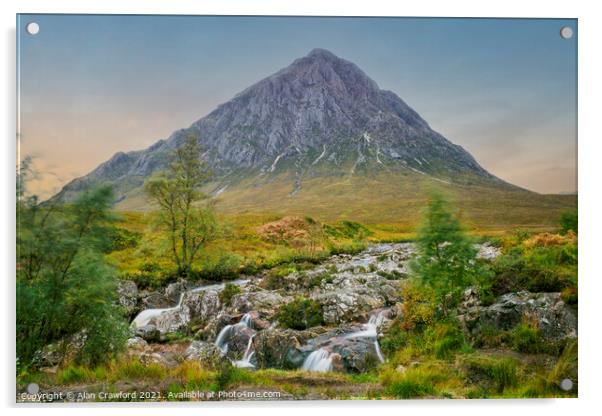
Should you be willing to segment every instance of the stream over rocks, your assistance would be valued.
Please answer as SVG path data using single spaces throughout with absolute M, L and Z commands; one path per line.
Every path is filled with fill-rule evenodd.
M 283 277 L 277 290 L 268 290 L 265 280 L 269 278 L 265 273 L 242 280 L 231 281 L 240 287 L 240 293 L 234 295 L 227 304 L 223 304 L 218 295 L 226 284 L 213 284 L 192 288 L 186 281 L 171 285 L 162 293 L 152 293 L 153 297 L 178 300 L 175 306 L 142 310 L 132 321 L 131 326 L 134 337 L 129 342 L 132 353 L 139 353 L 165 339 L 168 334 L 177 332 L 195 336 L 193 342 L 187 341 L 183 359 L 200 361 L 208 367 L 216 368 L 225 360 L 240 368 L 259 368 L 303 369 L 308 371 L 325 372 L 329 371 L 359 373 L 367 371 L 386 361 L 378 341 L 379 336 L 388 326 L 400 309 L 402 283 L 409 273 L 409 260 L 416 254 L 413 243 L 376 244 L 355 255 L 342 254 L 332 256 L 312 269 L 294 272 Z M 324 325 L 301 330 L 282 327 L 276 318 L 278 310 L 301 295 L 319 305 L 323 318 Z M 496 256 L 491 247 L 483 245 L 484 257 Z

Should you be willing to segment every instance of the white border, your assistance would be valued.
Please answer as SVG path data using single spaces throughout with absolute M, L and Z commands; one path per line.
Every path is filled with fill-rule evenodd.
M 54 0 L 3 0 L 0 4 L 0 17 L 3 31 L 1 77 L 4 93 L 0 104 L 4 136 L 2 152 L 1 184 L 5 202 L 1 204 L 0 229 L 4 230 L 0 254 L 5 271 L 2 309 L 4 337 L 1 347 L 2 369 L 0 399 L 10 415 L 24 410 L 27 414 L 39 411 L 45 414 L 106 414 L 108 407 L 94 406 L 85 410 L 79 406 L 62 407 L 54 406 L 14 408 L 14 293 L 15 239 L 14 199 L 15 133 L 15 13 L 191 14 L 399 16 L 548 17 L 579 18 L 579 213 L 581 225 L 580 242 L 580 290 L 579 399 L 557 400 L 421 401 L 391 402 L 295 402 L 193 405 L 182 402 L 171 407 L 138 405 L 111 409 L 112 412 L 127 412 L 132 414 L 163 415 L 167 413 L 194 414 L 209 412 L 213 415 L 238 413 L 267 415 L 287 413 L 295 414 L 344 412 L 351 415 L 364 415 L 369 412 L 437 414 L 454 415 L 485 414 L 489 415 L 533 412 L 551 414 L 587 414 L 597 412 L 601 372 L 599 354 L 601 342 L 598 304 L 602 295 L 599 257 L 601 228 L 600 183 L 600 144 L 601 78 L 602 70 L 600 48 L 602 37 L 602 20 L 594 1 L 486 1 L 453 0 L 400 2 L 380 0 L 361 1 L 347 0 L 308 0 L 292 2 L 260 0 L 199 1 L 187 0 L 94 0 L 83 1 Z

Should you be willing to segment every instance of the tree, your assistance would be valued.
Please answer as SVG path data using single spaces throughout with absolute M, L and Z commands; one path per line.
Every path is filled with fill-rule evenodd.
M 16 318 L 17 350 L 20 365 L 27 366 L 31 365 L 38 350 L 51 343 L 58 343 L 67 348 L 74 337 L 79 337 L 80 347 L 73 358 L 81 362 L 95 363 L 110 359 L 123 347 L 127 334 L 127 324 L 116 301 L 116 276 L 114 271 L 105 261 L 103 252 L 107 246 L 107 239 L 113 218 L 109 212 L 113 197 L 110 187 L 102 187 L 85 191 L 74 203 L 66 204 L 55 202 L 40 204 L 36 196 L 26 196 L 25 187 L 29 170 L 29 162 L 25 161 L 17 175 L 17 314 Z
M 147 180 L 144 188 L 148 197 L 159 205 L 159 224 L 167 231 L 172 255 L 179 275 L 188 276 L 192 273 L 192 265 L 200 250 L 207 242 L 214 238 L 218 227 L 210 204 L 199 205 L 208 196 L 198 190 L 210 176 L 209 171 L 200 159 L 200 148 L 196 139 L 193 135 L 189 135 L 183 145 L 172 152 L 167 170 L 159 173 Z
M 577 234 L 578 230 L 578 215 L 577 208 L 573 210 L 569 210 L 562 213 L 559 219 L 559 224 L 561 228 L 561 234 L 567 234 L 570 230 Z
M 479 265 L 476 259 L 477 250 L 464 232 L 458 220 L 453 215 L 444 199 L 439 195 L 433 195 L 430 201 L 425 215 L 423 224 L 418 233 L 417 244 L 419 253 L 417 259 L 413 264 L 414 273 L 420 283 L 427 286 L 433 290 L 445 313 L 456 303 L 463 290 L 469 285 L 476 282 L 480 272 Z

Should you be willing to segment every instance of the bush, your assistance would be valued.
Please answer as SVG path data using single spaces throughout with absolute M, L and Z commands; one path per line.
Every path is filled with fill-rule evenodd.
M 432 350 L 437 358 L 442 359 L 447 359 L 452 358 L 454 352 L 461 349 L 466 346 L 466 344 L 463 333 L 456 325 L 449 323 L 440 323 L 429 329 L 425 335 L 432 345 Z
M 170 283 L 177 281 L 178 277 L 176 270 L 172 269 L 163 269 L 157 262 L 147 261 L 141 265 L 139 269 L 133 272 L 123 273 L 120 276 L 121 279 L 134 281 L 139 289 L 155 289 L 166 286 Z
M 249 371 L 233 366 L 228 360 L 222 364 L 215 377 L 215 391 L 221 391 L 226 390 L 232 386 L 241 383 L 247 383 L 252 382 L 252 377 Z
M 561 234 L 565 234 L 569 231 L 578 232 L 578 212 L 575 208 L 575 210 L 567 211 L 562 213 L 559 219 L 559 224 L 561 228 Z
M 525 353 L 540 353 L 544 351 L 544 342 L 538 330 L 534 325 L 527 323 L 521 323 L 514 328 L 511 333 L 511 340 L 513 348 L 517 351 Z
M 195 279 L 201 279 L 213 281 L 220 281 L 235 278 L 240 273 L 242 261 L 241 257 L 235 254 L 227 252 L 222 252 L 215 256 L 210 257 L 201 262 L 201 266 L 200 270 L 195 270 L 192 274 Z
M 240 293 L 241 293 L 241 289 L 238 285 L 230 283 L 226 283 L 226 284 L 223 289 L 219 294 L 219 299 L 222 305 L 230 305 L 232 298 L 236 295 Z
M 403 319 L 402 326 L 404 330 L 422 329 L 432 324 L 435 318 L 436 308 L 433 292 L 427 288 L 412 284 L 406 284 L 402 290 L 403 296 Z
M 344 220 L 334 225 L 323 224 L 323 229 L 326 234 L 332 237 L 339 238 L 343 238 L 361 240 L 368 236 L 373 234 L 371 230 L 365 226 L 359 223 L 351 221 Z
M 383 352 L 388 356 L 392 355 L 403 347 L 407 345 L 410 336 L 408 332 L 403 329 L 401 320 L 396 319 L 390 327 L 386 334 L 379 341 L 380 346 Z
M 559 245 L 545 246 L 535 246 L 529 249 L 520 246 L 512 248 L 494 262 L 493 269 L 495 276 L 491 284 L 491 292 L 497 296 L 507 293 L 525 290 L 533 292 L 560 292 L 567 288 L 576 286 L 577 245 L 570 242 Z
M 313 327 L 323 325 L 324 321 L 322 311 L 320 306 L 315 300 L 306 299 L 302 297 L 298 297 L 292 302 L 281 307 L 276 316 L 280 324 L 284 327 L 298 330 L 302 330 Z
M 107 251 L 109 252 L 123 250 L 127 248 L 134 248 L 138 245 L 141 238 L 141 234 L 129 230 L 124 228 L 119 228 L 115 227 L 109 234 L 110 243 Z

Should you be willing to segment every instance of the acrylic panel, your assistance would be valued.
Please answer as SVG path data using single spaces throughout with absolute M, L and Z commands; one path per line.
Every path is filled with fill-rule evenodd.
M 16 322 L 17 402 L 67 402 L 257 400 L 403 399 L 577 397 L 577 386 L 577 19 L 393 18 L 21 14 L 17 16 L 18 119 Z

